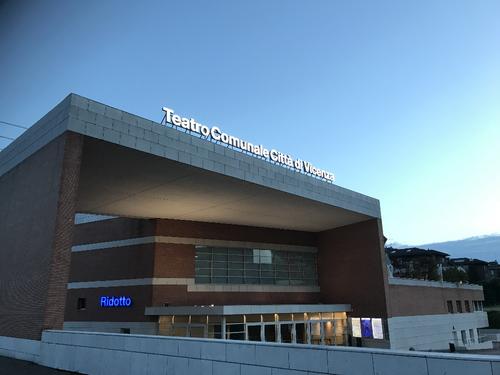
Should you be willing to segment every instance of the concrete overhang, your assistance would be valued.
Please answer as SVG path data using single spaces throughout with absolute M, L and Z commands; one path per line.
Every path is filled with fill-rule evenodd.
M 223 316 L 230 315 L 257 314 L 269 314 L 312 313 L 350 312 L 352 310 L 351 305 L 347 304 L 293 304 L 289 305 L 220 305 L 198 306 L 176 306 L 146 307 L 145 312 L 146 316 L 184 315 L 219 315 Z
M 142 218 L 167 218 L 310 231 L 316 232 L 380 217 L 379 201 L 363 195 L 229 148 L 79 96 L 72 94 L 0 153 L 0 176 L 67 130 L 85 135 L 77 204 L 78 212 Z

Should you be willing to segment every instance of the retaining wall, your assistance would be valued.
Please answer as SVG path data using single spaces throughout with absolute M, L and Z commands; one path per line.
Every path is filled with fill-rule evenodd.
M 453 374 L 496 375 L 500 374 L 500 356 L 488 356 L 400 351 L 377 349 L 258 343 L 238 341 L 201 339 L 155 336 L 63 331 L 45 331 L 41 341 L 39 363 L 45 366 L 88 374 L 126 375 L 131 374 L 185 374 L 222 375 L 227 374 L 248 375 L 252 374 L 283 375 L 353 374 L 368 375 L 436 375 Z

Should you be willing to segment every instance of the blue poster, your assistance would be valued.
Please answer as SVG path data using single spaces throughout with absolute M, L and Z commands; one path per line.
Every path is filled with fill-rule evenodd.
M 367 338 L 372 338 L 373 336 L 372 330 L 371 319 L 369 318 L 361 318 L 361 325 L 362 337 Z

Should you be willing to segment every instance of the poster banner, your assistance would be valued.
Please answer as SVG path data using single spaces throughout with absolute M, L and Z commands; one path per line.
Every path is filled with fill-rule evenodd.
M 361 332 L 361 325 L 360 318 L 352 318 L 351 321 L 352 329 L 352 333 L 353 337 L 356 337 L 360 338 L 362 337 Z
M 372 330 L 371 319 L 369 318 L 361 318 L 361 325 L 362 337 L 365 338 L 371 338 L 373 337 Z
M 372 328 L 373 338 L 376 339 L 382 339 L 384 338 L 383 331 L 382 319 L 378 318 L 373 318 L 372 321 Z

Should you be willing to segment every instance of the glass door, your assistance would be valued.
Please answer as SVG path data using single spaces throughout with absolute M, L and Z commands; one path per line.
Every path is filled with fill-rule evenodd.
M 322 343 L 322 322 L 320 321 L 311 321 L 309 322 L 310 328 L 310 343 L 313 344 L 318 345 Z
M 247 336 L 249 341 L 261 341 L 262 339 L 262 326 L 261 322 L 256 324 L 247 324 Z
M 284 343 L 292 343 L 293 341 L 293 323 L 281 323 L 279 324 L 280 330 L 281 342 Z
M 275 323 L 271 323 L 273 324 L 264 324 L 264 333 L 265 341 L 268 342 L 276 342 L 276 327 Z
M 307 337 L 306 326 L 305 322 L 301 322 L 299 323 L 295 323 L 296 328 L 295 326 L 296 336 L 295 334 L 296 339 L 296 343 L 305 344 L 307 343 Z

